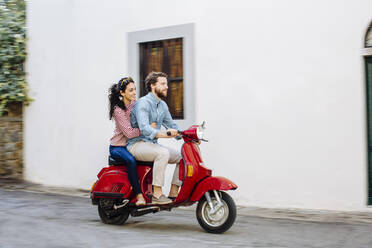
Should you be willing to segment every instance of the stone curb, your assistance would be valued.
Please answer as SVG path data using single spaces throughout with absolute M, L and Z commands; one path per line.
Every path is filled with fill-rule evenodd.
M 22 180 L 14 179 L 0 179 L 0 187 L 1 189 L 12 190 L 16 190 L 32 192 L 37 193 L 47 193 L 54 194 L 71 196 L 84 197 L 89 197 L 89 190 L 61 187 L 52 187 L 34 183 Z
M 325 210 L 303 209 L 287 208 L 289 209 L 281 208 L 283 209 L 275 208 L 246 207 L 238 206 L 238 214 L 244 216 L 258 217 L 274 219 L 284 219 L 306 221 L 316 222 L 339 223 L 372 223 L 372 210 L 360 211 L 343 211 Z
M 241 206 L 237 206 L 237 210 L 238 216 L 246 216 L 273 219 L 281 219 L 305 221 L 316 222 L 341 223 L 372 223 L 372 209 L 365 211 L 341 211 L 323 210 L 301 209 L 288 209 L 252 207 Z M 45 193 L 89 198 L 89 190 L 78 189 L 74 188 L 49 187 L 21 180 L 9 179 L 0 179 L 0 188 L 7 190 L 17 190 L 38 193 Z M 179 207 L 180 209 L 190 211 L 195 211 L 196 207 L 196 203 L 192 206 L 186 207 Z

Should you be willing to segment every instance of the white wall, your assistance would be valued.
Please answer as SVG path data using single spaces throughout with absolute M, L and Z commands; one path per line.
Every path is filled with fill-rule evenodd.
M 346 1 L 234 1 L 229 4 L 224 1 L 122 1 L 60 0 L 56 1 L 36 0 L 28 4 L 29 43 L 28 78 L 35 101 L 25 110 L 25 179 L 49 185 L 89 188 L 99 170 L 106 163 L 108 144 L 114 126 L 107 119 L 107 90 L 111 83 L 128 74 L 126 33 L 136 31 L 187 23 L 195 23 L 195 86 L 197 123 L 206 120 L 210 142 L 201 146 L 206 165 L 212 168 L 214 175 L 226 176 L 238 184 L 239 188 L 233 195 L 238 204 L 260 206 L 355 210 L 366 208 L 367 182 L 364 75 L 361 51 L 364 34 L 371 18 L 372 1 Z

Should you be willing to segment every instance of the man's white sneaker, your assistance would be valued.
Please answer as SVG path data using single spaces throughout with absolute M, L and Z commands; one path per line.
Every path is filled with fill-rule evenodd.
M 152 196 L 152 204 L 167 204 L 172 203 L 172 200 L 168 198 L 164 195 L 162 195 L 158 198 L 154 196 Z

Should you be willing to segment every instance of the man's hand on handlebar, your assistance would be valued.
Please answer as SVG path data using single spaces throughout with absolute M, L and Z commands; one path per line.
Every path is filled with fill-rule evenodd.
M 167 131 L 166 132 L 168 137 L 175 137 L 179 135 L 178 130 L 172 129 L 167 129 Z
M 169 129 L 164 132 L 159 132 L 156 134 L 156 138 L 173 138 L 179 136 L 178 131 L 174 129 Z

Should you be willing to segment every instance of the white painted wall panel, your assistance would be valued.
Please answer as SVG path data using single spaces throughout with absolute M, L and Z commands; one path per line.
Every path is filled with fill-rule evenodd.
M 206 165 L 214 169 L 213 174 L 229 177 L 240 186 L 233 194 L 238 204 L 260 206 L 355 210 L 366 209 L 367 185 L 364 73 L 361 52 L 364 34 L 371 19 L 372 1 L 234 1 L 228 4 L 224 1 L 108 1 L 68 0 L 48 1 L 36 0 L 28 4 L 29 44 L 29 55 L 27 63 L 28 79 L 35 100 L 25 111 L 25 166 L 27 179 L 49 185 L 89 188 L 99 170 L 105 163 L 108 151 L 108 143 L 113 126 L 107 119 L 107 90 L 111 83 L 128 74 L 126 33 L 136 31 L 189 23 L 195 23 L 195 72 L 196 115 L 197 123 L 206 120 L 210 142 L 201 146 Z

